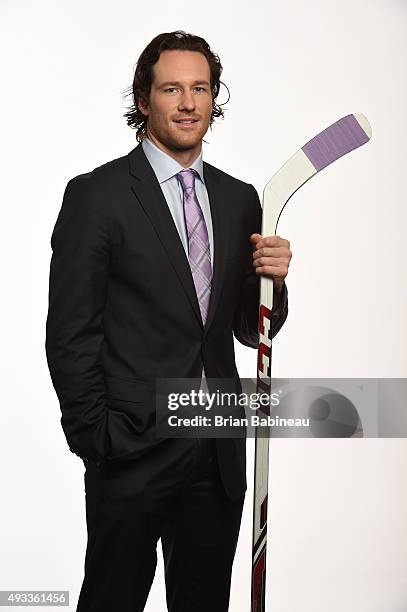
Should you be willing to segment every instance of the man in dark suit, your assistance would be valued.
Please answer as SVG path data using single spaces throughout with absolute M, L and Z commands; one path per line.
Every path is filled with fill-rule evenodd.
M 52 251 L 46 345 L 48 364 L 62 412 L 61 423 L 71 451 L 81 457 L 85 465 L 86 513 L 88 532 L 84 579 L 77 608 L 78 612 L 142 612 L 155 573 L 157 540 L 161 538 L 164 554 L 167 601 L 169 612 L 225 612 L 228 608 L 231 574 L 246 487 L 245 439 L 158 438 L 155 434 L 155 380 L 159 378 L 234 379 L 240 385 L 234 357 L 233 335 L 246 346 L 257 347 L 258 333 L 259 276 L 270 273 L 274 280 L 273 336 L 279 331 L 287 315 L 287 291 L 285 280 L 291 255 L 287 239 L 261 236 L 261 206 L 255 188 L 202 161 L 202 139 L 215 117 L 223 114 L 216 102 L 222 68 L 218 58 L 203 39 L 180 31 L 158 35 L 140 55 L 133 82 L 134 108 L 126 115 L 140 142 L 130 153 L 69 180 L 51 239 Z

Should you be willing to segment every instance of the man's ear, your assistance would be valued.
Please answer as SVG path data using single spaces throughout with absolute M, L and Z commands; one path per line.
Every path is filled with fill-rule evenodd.
M 139 110 L 146 116 L 148 116 L 149 112 L 148 109 L 148 103 L 145 99 L 140 97 L 137 105 Z

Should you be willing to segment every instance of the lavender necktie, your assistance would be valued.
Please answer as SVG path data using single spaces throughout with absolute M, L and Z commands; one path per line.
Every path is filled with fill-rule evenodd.
M 210 250 L 207 227 L 205 221 L 195 190 L 195 179 L 198 174 L 194 169 L 189 168 L 182 171 L 176 175 L 182 187 L 183 191 L 184 212 L 185 216 L 188 238 L 189 252 L 188 256 L 201 314 L 204 325 L 206 320 L 208 310 L 211 288 L 212 272 L 210 254 Z

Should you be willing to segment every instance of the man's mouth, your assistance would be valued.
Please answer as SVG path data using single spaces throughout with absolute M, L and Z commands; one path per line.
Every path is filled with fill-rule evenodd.
M 191 125 L 199 120 L 195 119 L 181 119 L 179 120 L 174 120 L 176 123 L 184 125 Z

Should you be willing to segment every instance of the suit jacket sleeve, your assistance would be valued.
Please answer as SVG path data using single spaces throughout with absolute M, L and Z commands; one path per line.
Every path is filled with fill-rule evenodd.
M 249 238 L 252 233 L 261 233 L 262 208 L 260 202 L 256 189 L 250 184 L 251 192 L 252 220 L 247 236 L 248 245 L 246 259 L 246 264 L 239 301 L 234 317 L 233 332 L 236 338 L 243 344 L 250 347 L 257 348 L 259 337 L 258 330 L 259 310 L 260 288 L 260 278 L 256 273 L 253 267 L 253 249 Z M 288 315 L 288 294 L 286 285 L 284 282 L 278 308 L 273 307 L 272 312 L 272 337 L 274 338 L 283 325 Z
M 71 451 L 88 460 L 102 460 L 108 453 L 109 439 L 107 433 L 107 408 L 105 404 L 104 374 L 100 359 L 100 355 L 103 338 L 103 314 L 107 288 L 111 247 L 108 228 L 109 224 L 105 214 L 89 187 L 89 178 L 79 176 L 69 181 L 66 187 L 61 208 L 51 238 L 52 255 L 50 268 L 49 289 L 49 306 L 46 327 L 46 354 L 52 381 L 59 400 L 62 414 L 61 423 Z

